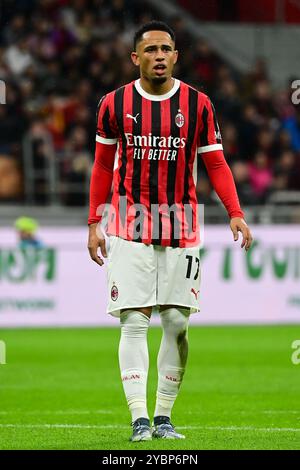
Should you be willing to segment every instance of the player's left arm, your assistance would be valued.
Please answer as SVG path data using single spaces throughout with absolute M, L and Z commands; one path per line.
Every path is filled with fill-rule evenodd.
M 198 144 L 198 152 L 201 156 L 207 169 L 208 175 L 214 189 L 224 205 L 230 218 L 230 227 L 233 233 L 234 241 L 237 241 L 239 237 L 239 232 L 241 232 L 243 238 L 241 246 L 247 251 L 250 247 L 252 243 L 252 237 L 251 232 L 244 219 L 244 214 L 240 206 L 235 184 L 232 173 L 224 157 L 220 131 L 217 120 L 214 108 L 208 98 L 203 107 L 201 115 L 201 126 Z

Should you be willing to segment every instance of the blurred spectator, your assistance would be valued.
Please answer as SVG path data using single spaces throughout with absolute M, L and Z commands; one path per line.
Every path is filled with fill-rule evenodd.
M 6 85 L 6 105 L 0 105 L 0 153 L 5 153 L 14 155 L 20 146 L 20 140 L 26 128 L 26 119 L 19 106 L 19 95 L 15 88 L 8 83 Z
M 240 161 L 235 161 L 232 166 L 232 172 L 234 177 L 237 190 L 240 200 L 243 205 L 254 205 L 258 203 L 258 199 L 255 194 L 250 184 L 249 172 L 249 168 L 246 162 Z
M 273 155 L 274 137 L 274 133 L 270 128 L 266 127 L 262 127 L 258 132 L 256 137 L 257 151 L 261 150 L 262 151 L 266 154 L 269 159 L 271 159 Z
M 240 118 L 241 108 L 241 104 L 238 92 L 237 84 L 235 82 L 232 78 L 226 78 L 220 83 L 216 92 L 214 96 L 214 103 L 217 110 L 220 110 L 224 118 L 233 122 L 237 121 L 238 122 Z
M 293 149 L 297 152 L 300 152 L 300 106 L 298 105 L 299 106 L 295 106 L 295 115 L 291 116 L 284 120 L 283 127 L 289 133 L 291 140 L 291 145 Z
M 216 201 L 213 196 L 213 191 L 209 180 L 207 177 L 203 177 L 197 181 L 197 192 L 200 204 L 204 204 L 205 206 L 216 205 Z
M 255 150 L 255 146 L 256 136 L 262 123 L 262 121 L 254 105 L 247 102 L 244 106 L 240 122 L 237 125 L 239 141 L 240 151 L 240 157 L 244 159 L 250 159 L 253 155 Z
M 297 158 L 295 153 L 291 150 L 284 150 L 280 156 L 274 168 L 274 185 L 276 189 L 279 189 L 277 184 L 281 184 L 281 189 L 289 189 L 298 190 L 300 189 L 299 168 L 299 158 Z
M 21 172 L 17 161 L 9 156 L 0 154 L 0 198 L 6 201 L 10 201 L 15 200 L 20 198 L 22 191 L 22 185 Z
M 11 72 L 15 75 L 19 75 L 19 76 L 25 72 L 27 68 L 34 64 L 33 58 L 29 49 L 29 43 L 28 36 L 25 35 L 18 38 L 18 40 L 7 48 L 4 58 Z
M 30 248 L 42 248 L 43 244 L 37 237 L 36 233 L 38 229 L 38 223 L 35 219 L 23 216 L 18 218 L 15 222 L 15 227 L 17 231 L 19 239 L 19 247 L 23 249 Z
M 281 129 L 277 134 L 276 136 L 275 147 L 274 151 L 275 155 L 278 155 L 283 151 L 292 149 L 291 142 L 291 137 L 288 131 L 284 129 Z
M 227 162 L 231 165 L 235 160 L 240 158 L 240 153 L 238 141 L 238 135 L 237 128 L 233 124 L 228 122 L 223 125 L 222 130 L 222 136 L 223 146 L 224 152 L 226 156 Z
M 264 120 L 266 124 L 270 118 L 276 117 L 277 115 L 274 104 L 273 103 L 273 99 L 271 85 L 269 81 L 265 79 L 256 82 L 253 93 L 253 97 L 252 102 L 257 110 L 259 114 Z
M 65 160 L 62 167 L 62 181 L 67 183 L 64 192 L 63 190 L 65 203 L 70 206 L 81 206 L 87 203 L 86 192 L 89 177 L 93 161 L 91 153 L 87 151 L 88 143 L 88 134 L 86 130 L 83 126 L 77 125 L 79 126 L 74 127 L 71 132 L 65 146 L 65 154 L 67 158 Z M 72 191 L 72 187 L 76 189 L 75 193 Z
M 210 85 L 214 80 L 215 75 L 218 67 L 222 62 L 220 58 L 209 45 L 206 40 L 202 39 L 198 39 L 193 47 L 194 47 L 194 53 L 193 65 L 192 69 L 197 76 L 199 81 L 201 85 L 205 87 L 206 92 L 210 92 Z M 185 53 L 185 51 L 181 51 L 182 57 Z
M 184 51 L 191 47 L 193 45 L 194 41 L 191 35 L 188 30 L 188 29 L 184 20 L 181 16 L 176 16 L 171 19 L 170 24 L 170 25 L 176 33 L 176 48 L 180 51 Z
M 4 43 L 8 45 L 16 43 L 21 36 L 25 34 L 27 29 L 28 29 L 28 24 L 24 15 L 19 13 L 12 17 L 12 18 L 9 24 L 4 28 L 3 33 L 3 39 Z
M 268 194 L 268 191 L 271 186 L 272 182 L 272 172 L 269 165 L 268 161 L 268 157 L 266 153 L 260 150 L 255 154 L 254 159 L 249 165 L 249 179 L 253 194 L 257 197 L 257 202 L 263 204 L 265 201 Z
M 244 99 L 249 100 L 253 97 L 255 89 L 257 82 L 263 82 L 269 80 L 268 73 L 267 64 L 264 58 L 257 58 L 254 63 L 250 70 L 242 77 L 241 82 L 241 89 Z

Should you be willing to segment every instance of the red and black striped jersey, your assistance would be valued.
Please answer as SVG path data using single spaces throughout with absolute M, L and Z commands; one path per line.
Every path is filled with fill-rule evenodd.
M 222 149 L 221 137 L 214 107 L 207 96 L 175 78 L 172 90 L 163 95 L 151 95 L 143 90 L 139 80 L 130 83 L 104 96 L 100 101 L 98 109 L 96 142 L 116 146 L 116 157 L 113 181 L 113 192 L 108 227 L 108 232 L 126 239 L 168 246 L 191 246 L 199 243 L 199 234 L 196 191 L 197 163 L 196 154 Z

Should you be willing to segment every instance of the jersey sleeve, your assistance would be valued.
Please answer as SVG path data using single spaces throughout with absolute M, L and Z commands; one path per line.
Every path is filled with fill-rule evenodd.
M 201 156 L 206 167 L 211 184 L 224 205 L 230 218 L 237 217 L 243 218 L 244 214 L 240 206 L 239 200 L 232 173 L 224 157 L 223 151 L 217 150 L 210 152 L 204 152 Z
M 199 154 L 200 154 L 217 150 L 223 150 L 222 141 L 220 130 L 217 119 L 215 110 L 213 105 L 209 98 L 205 95 L 202 96 L 205 96 L 203 106 L 200 107 L 199 126 L 199 130 L 197 148 Z
M 116 149 L 116 145 L 106 145 L 102 143 L 96 142 L 95 159 L 91 175 L 90 186 L 90 200 L 88 224 L 96 223 L 100 221 L 102 217 L 103 206 L 107 201 L 111 189 L 113 178 L 113 169 Z
M 113 94 L 108 95 L 104 95 L 100 100 L 98 104 L 96 116 L 97 122 L 96 141 L 102 144 L 112 145 L 117 143 L 118 139 L 118 132 L 114 110 Z

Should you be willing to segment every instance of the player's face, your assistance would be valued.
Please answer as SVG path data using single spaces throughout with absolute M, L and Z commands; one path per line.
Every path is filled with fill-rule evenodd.
M 141 76 L 155 83 L 163 83 L 171 77 L 174 66 L 177 61 L 178 53 L 175 49 L 175 45 L 169 34 L 163 31 L 149 31 L 144 33 L 141 41 L 137 43 L 136 51 L 131 54 L 134 64 L 140 67 Z

